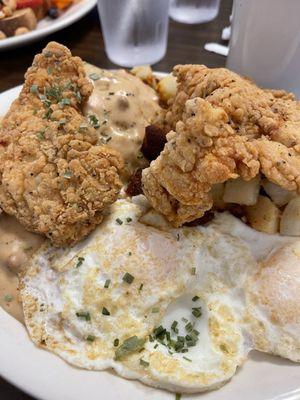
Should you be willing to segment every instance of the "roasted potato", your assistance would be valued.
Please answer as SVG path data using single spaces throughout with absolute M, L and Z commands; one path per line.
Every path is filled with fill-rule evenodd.
M 223 199 L 225 203 L 233 203 L 243 205 L 248 205 L 248 206 L 256 204 L 259 193 L 260 187 L 260 177 L 258 176 L 249 181 L 246 181 L 240 178 L 235 179 L 227 181 L 225 184 L 224 194 Z
M 281 220 L 280 223 L 280 234 L 290 236 L 300 236 L 300 197 L 297 197 L 289 201 L 282 214 Z
M 248 206 L 245 208 L 246 214 L 247 219 L 252 228 L 265 233 L 273 234 L 278 232 L 280 215 L 280 211 L 272 201 L 267 197 L 263 196 L 259 196 L 256 204 L 254 205 Z
M 134 75 L 140 78 L 141 80 L 155 89 L 156 89 L 157 85 L 157 80 L 153 73 L 151 66 L 147 65 L 143 65 L 141 66 L 137 66 L 133 68 L 132 68 L 130 72 Z
M 157 92 L 158 92 L 161 99 L 164 103 L 168 103 L 169 99 L 174 98 L 177 92 L 177 81 L 175 77 L 171 74 L 169 74 L 158 82 L 157 88 Z
M 262 184 L 262 186 L 265 191 L 271 199 L 276 205 L 280 207 L 286 205 L 289 201 L 297 196 L 298 195 L 294 192 L 288 191 L 275 184 L 271 182 L 266 179 L 263 179 Z

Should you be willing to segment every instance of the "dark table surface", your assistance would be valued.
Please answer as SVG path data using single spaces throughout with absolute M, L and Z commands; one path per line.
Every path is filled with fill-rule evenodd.
M 86 61 L 104 68 L 112 68 L 116 66 L 108 60 L 106 56 L 98 18 L 98 14 L 96 9 L 95 9 L 81 20 L 73 25 L 59 32 L 29 46 L 0 53 L 0 92 L 6 90 L 22 83 L 24 74 L 26 70 L 30 65 L 35 54 L 40 52 L 49 40 L 54 40 L 60 42 L 70 48 L 73 54 L 81 57 Z M 170 21 L 168 45 L 166 56 L 158 63 L 152 67 L 158 71 L 170 71 L 174 65 L 181 63 L 193 63 L 204 64 L 210 67 L 220 67 L 225 65 L 226 57 L 208 52 L 204 50 L 204 44 L 208 42 L 217 42 L 222 43 L 221 38 L 221 31 L 229 22 L 229 16 L 231 12 L 232 0 L 222 0 L 220 11 L 218 18 L 209 23 L 198 25 L 186 25 Z M 28 396 L 5 381 L 0 376 L 0 400 L 33 400 L 33 397 Z M 0 343 L 1 346 L 6 344 Z

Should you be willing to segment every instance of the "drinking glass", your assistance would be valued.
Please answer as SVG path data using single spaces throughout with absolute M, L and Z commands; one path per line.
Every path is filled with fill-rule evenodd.
M 168 29 L 168 22 L 169 0 L 98 0 L 98 6 L 105 46 L 106 53 L 110 60 L 116 64 L 126 67 L 130 67 L 143 64 L 153 64 L 163 58 L 166 52 Z
M 300 0 L 235 0 L 233 10 L 233 21 L 231 35 L 229 54 L 227 60 L 227 67 L 241 74 L 249 77 L 261 86 L 269 88 L 278 88 L 294 92 L 300 100 L 300 80 L 299 76 L 300 64 L 300 32 L 299 28 L 300 8 Z
M 202 23 L 210 21 L 217 17 L 219 10 L 220 0 L 171 0 L 170 5 L 170 17 L 176 21 L 189 24 Z

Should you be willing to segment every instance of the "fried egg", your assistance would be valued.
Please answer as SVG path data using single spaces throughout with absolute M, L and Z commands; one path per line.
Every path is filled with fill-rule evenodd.
M 288 357 L 297 344 L 297 338 L 291 334 L 290 352 L 284 352 L 282 319 L 287 318 L 288 310 L 283 311 L 278 321 L 273 320 L 271 307 L 267 318 L 264 308 L 268 307 L 268 299 L 272 302 L 273 291 L 265 291 L 265 286 L 254 288 L 253 283 L 258 286 L 258 276 L 269 264 L 261 268 L 254 258 L 248 245 L 241 239 L 222 232 L 216 223 L 208 227 L 185 227 L 178 229 L 171 228 L 162 217 L 144 207 L 141 203 L 119 199 L 112 207 L 103 224 L 83 242 L 70 249 L 57 249 L 46 244 L 35 256 L 21 280 L 21 293 L 26 323 L 30 336 L 35 343 L 55 353 L 73 365 L 83 368 L 97 370 L 112 368 L 121 376 L 132 379 L 138 379 L 152 386 L 180 392 L 199 392 L 220 387 L 229 380 L 244 361 L 252 347 Z M 277 345 L 272 347 L 274 330 L 277 334 Z M 270 333 L 268 340 L 261 344 L 265 332 Z M 274 290 L 284 290 L 280 287 L 274 283 Z M 260 334 L 256 329 L 257 325 L 263 327 Z M 282 296 L 282 308 L 286 305 Z M 293 333 L 300 328 L 295 325 Z M 294 317 L 299 320 L 296 311 Z

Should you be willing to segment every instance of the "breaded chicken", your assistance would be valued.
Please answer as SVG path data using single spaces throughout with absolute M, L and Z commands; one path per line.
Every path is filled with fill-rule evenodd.
M 73 244 L 83 238 L 101 222 L 106 208 L 115 201 L 121 186 L 119 175 L 123 162 L 120 155 L 115 151 L 103 146 L 96 146 L 97 136 L 92 120 L 88 121 L 82 114 L 82 108 L 92 91 L 92 85 L 86 77 L 82 60 L 77 57 L 73 57 L 67 48 L 52 41 L 35 59 L 25 75 L 25 83 L 18 99 L 14 101 L 3 121 L 0 136 L 0 206 L 7 213 L 16 217 L 21 224 L 28 230 L 46 235 L 57 246 Z
M 178 81 L 178 91 L 166 115 L 166 122 L 170 131 L 167 136 L 168 141 L 158 158 L 151 163 L 150 167 L 143 171 L 143 190 L 153 207 L 165 215 L 170 222 L 177 226 L 200 217 L 213 206 L 211 191 L 214 184 L 221 183 L 238 177 L 249 180 L 261 173 L 274 183 L 287 190 L 300 192 L 300 103 L 291 95 L 282 91 L 262 90 L 248 80 L 226 69 L 209 69 L 205 66 L 193 65 L 179 66 L 173 68 Z

